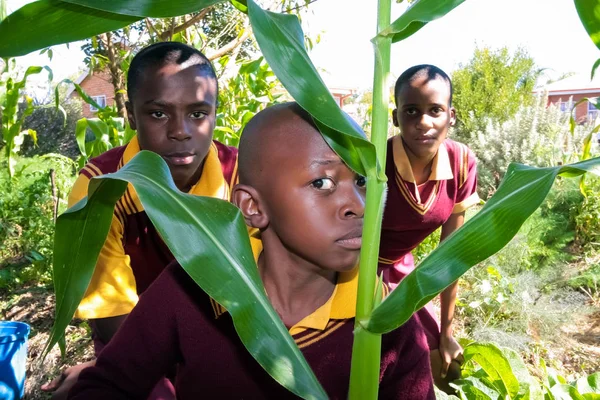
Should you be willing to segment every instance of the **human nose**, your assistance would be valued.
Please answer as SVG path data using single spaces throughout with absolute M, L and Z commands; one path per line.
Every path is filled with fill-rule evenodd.
M 427 113 L 423 113 L 417 120 L 417 128 L 422 129 L 429 129 L 433 127 L 433 118 L 429 115 Z
M 345 200 L 342 207 L 340 211 L 342 218 L 364 218 L 365 202 L 365 198 L 364 189 L 359 188 L 353 184 L 351 188 L 347 192 L 344 196 Z
M 191 136 L 191 129 L 184 116 L 181 117 L 171 118 L 168 133 L 168 138 L 175 140 L 188 140 Z

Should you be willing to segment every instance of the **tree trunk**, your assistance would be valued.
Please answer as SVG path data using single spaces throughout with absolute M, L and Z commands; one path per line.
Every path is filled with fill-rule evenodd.
M 109 63 L 108 65 L 112 80 L 114 91 L 114 98 L 119 116 L 125 119 L 127 118 L 126 112 L 124 92 L 125 93 L 124 77 L 117 59 L 116 50 L 112 38 L 111 31 L 101 35 L 101 39 L 105 42 Z

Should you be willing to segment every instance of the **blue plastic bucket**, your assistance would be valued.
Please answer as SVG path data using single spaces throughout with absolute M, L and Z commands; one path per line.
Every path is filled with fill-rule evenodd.
M 27 339 L 31 328 L 26 323 L 20 322 L 0 321 L 0 400 L 15 400 L 23 397 L 26 371 L 27 351 Z

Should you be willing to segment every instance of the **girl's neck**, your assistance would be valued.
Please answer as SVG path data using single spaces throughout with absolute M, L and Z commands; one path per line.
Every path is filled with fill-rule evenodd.
M 337 272 L 324 269 L 292 253 L 277 240 L 273 240 L 263 233 L 264 250 L 258 261 L 259 272 L 267 294 L 271 303 L 286 326 L 291 327 L 313 312 L 328 301 L 334 290 L 337 279 Z
M 418 186 L 426 182 L 431 174 L 432 167 L 434 158 L 437 153 L 423 157 L 420 157 L 413 153 L 409 147 L 404 144 L 404 141 L 402 141 L 406 154 L 409 160 L 415 181 Z

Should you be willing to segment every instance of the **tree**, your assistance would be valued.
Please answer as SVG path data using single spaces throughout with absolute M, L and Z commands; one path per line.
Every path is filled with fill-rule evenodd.
M 533 90 L 537 79 L 541 72 L 536 66 L 531 56 L 524 49 L 519 49 L 512 55 L 507 47 L 496 50 L 486 47 L 476 49 L 473 57 L 467 65 L 462 65 L 451 75 L 454 88 L 453 104 L 456 110 L 458 124 L 456 134 L 461 139 L 467 142 L 476 130 L 484 130 L 488 120 L 501 124 L 514 116 L 520 107 L 533 105 L 534 99 Z

